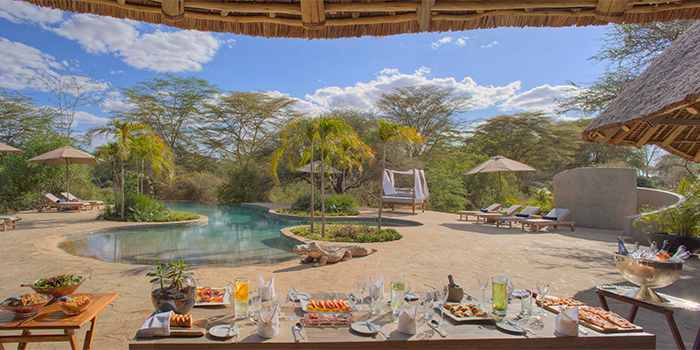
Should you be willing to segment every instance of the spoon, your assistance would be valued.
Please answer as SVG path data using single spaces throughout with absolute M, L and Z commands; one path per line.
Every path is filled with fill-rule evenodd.
M 305 335 L 303 331 L 304 326 L 299 322 L 297 322 L 296 325 L 297 329 L 303 340 L 305 340 Z
M 297 327 L 294 325 L 292 325 L 291 329 L 293 334 L 294 340 L 295 343 L 299 341 L 297 333 Z
M 33 319 L 41 312 L 45 310 L 56 303 L 56 302 L 70 300 L 74 298 L 68 296 L 64 296 L 59 298 L 47 306 L 40 310 L 35 312 L 34 315 L 24 320 L 17 324 L 17 326 L 21 325 L 26 322 Z
M 432 328 L 440 334 L 443 338 L 447 336 L 445 332 L 439 327 L 439 323 L 438 321 L 433 319 L 427 324 Z

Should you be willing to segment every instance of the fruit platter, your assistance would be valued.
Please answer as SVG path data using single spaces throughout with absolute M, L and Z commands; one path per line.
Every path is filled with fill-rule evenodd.
M 347 312 L 353 310 L 355 305 L 349 300 L 321 300 L 317 301 L 311 300 L 307 300 L 301 299 L 301 305 L 303 310 L 308 313 L 313 312 L 326 312 L 324 313 L 333 312 L 337 313 L 340 312 Z
M 349 313 L 345 312 L 335 312 L 325 313 L 315 312 L 311 312 L 304 315 L 304 322 L 307 326 L 324 327 L 345 326 L 349 326 L 357 320 Z
M 202 287 L 197 287 L 196 301 L 195 306 L 211 306 L 230 305 L 230 296 L 226 287 L 213 287 L 206 286 Z
M 599 307 L 591 307 L 580 301 L 570 298 L 546 296 L 544 300 L 544 308 L 547 310 L 556 314 L 564 310 L 577 306 L 579 307 L 579 322 L 587 327 L 602 333 L 643 332 L 643 327 L 635 325 L 628 321 L 623 317 L 613 312 L 605 310 Z M 541 300 L 537 300 L 537 304 L 541 306 Z

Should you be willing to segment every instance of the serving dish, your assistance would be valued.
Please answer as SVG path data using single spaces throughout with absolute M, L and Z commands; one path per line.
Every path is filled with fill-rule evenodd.
M 306 299 L 300 299 L 302 310 L 306 313 L 330 313 L 347 312 L 351 312 L 356 310 L 354 302 L 350 299 L 340 300 L 348 306 L 344 309 L 337 308 L 333 309 L 313 310 L 308 309 L 310 303 L 313 302 L 317 302 L 317 301 Z
M 459 317 L 455 315 L 450 311 L 448 307 L 458 304 L 456 303 L 445 303 L 447 307 L 443 306 L 442 309 L 443 315 L 450 318 L 454 321 L 459 323 L 472 322 L 478 322 L 491 321 L 495 320 L 494 316 L 488 312 L 488 316 L 482 317 Z
M 17 301 L 10 298 L 0 303 L 0 306 L 12 312 L 18 318 L 24 318 L 32 316 L 35 313 L 40 310 L 48 303 L 54 298 L 51 295 L 38 293 L 27 293 L 18 297 L 26 300 L 30 300 L 30 298 L 34 298 L 31 304 L 19 305 L 11 305 Z
M 67 300 L 59 300 L 58 304 L 61 309 L 66 315 L 71 316 L 78 315 L 86 311 L 91 304 L 93 300 L 92 294 L 82 293 L 71 294 L 71 299 Z
M 204 287 L 197 286 L 197 300 L 194 306 L 217 306 L 230 305 L 230 295 L 226 287 L 214 287 L 202 286 Z M 218 301 L 219 299 L 216 299 L 217 301 L 202 301 L 201 294 L 208 289 L 205 288 L 208 288 L 212 291 L 215 298 L 222 298 Z

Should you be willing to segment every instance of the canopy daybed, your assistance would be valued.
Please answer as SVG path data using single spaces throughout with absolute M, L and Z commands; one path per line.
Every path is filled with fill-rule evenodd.
M 415 207 L 420 206 L 423 213 L 425 208 L 424 201 L 429 195 L 429 193 L 423 170 L 414 169 L 405 171 L 386 169 L 383 175 L 383 186 L 384 196 L 382 196 L 382 205 L 391 205 L 393 211 L 396 205 L 403 206 L 411 206 L 413 215 L 415 213 Z M 394 174 L 410 175 L 414 176 L 414 188 L 395 188 Z

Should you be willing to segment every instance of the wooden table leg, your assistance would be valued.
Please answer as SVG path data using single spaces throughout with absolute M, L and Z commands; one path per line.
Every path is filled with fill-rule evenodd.
M 630 311 L 630 313 L 628 317 L 628 321 L 633 322 L 636 316 L 638 310 L 638 306 L 634 305 L 632 305 L 632 307 Z
M 88 350 L 92 348 L 93 343 L 94 335 L 97 319 L 97 315 L 92 319 L 90 328 L 86 333 L 85 339 L 84 342 L 83 350 Z
M 605 298 L 606 297 L 598 293 L 598 297 L 601 304 L 601 306 L 604 310 L 609 311 L 610 311 L 609 307 Z
M 77 339 L 75 335 L 75 331 L 71 329 L 65 329 L 64 332 L 65 335 L 68 336 L 68 339 L 71 345 L 72 350 L 79 350 L 79 345 L 78 347 Z
M 20 350 L 26 350 L 28 345 L 28 343 L 19 343 L 17 349 Z M 31 335 L 31 331 L 29 330 L 23 330 L 22 335 L 22 337 Z
M 682 337 L 678 329 L 672 312 L 666 314 L 666 317 L 670 328 L 677 346 L 681 350 L 685 350 L 686 348 L 683 342 Z

